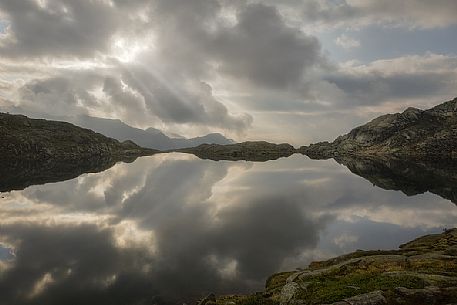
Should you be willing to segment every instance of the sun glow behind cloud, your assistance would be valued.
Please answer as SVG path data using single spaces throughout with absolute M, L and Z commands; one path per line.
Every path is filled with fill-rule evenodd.
M 119 37 L 115 39 L 112 48 L 114 57 L 120 61 L 125 64 L 135 62 L 139 54 L 146 51 L 152 53 L 156 49 L 153 43 L 152 34 L 148 38 L 144 39 L 131 39 L 127 37 Z
M 18 106 L 26 113 L 38 113 L 51 116 L 87 114 L 107 118 L 115 118 L 135 127 L 151 127 L 192 137 L 212 132 L 220 132 L 238 141 L 260 139 L 275 142 L 291 142 L 295 145 L 331 139 L 374 116 L 373 109 L 390 112 L 410 106 L 420 107 L 444 101 L 455 96 L 455 23 L 452 13 L 457 8 L 454 0 L 436 0 L 439 5 L 416 0 L 406 0 L 400 4 L 396 1 L 387 0 L 382 5 L 375 1 L 283 1 L 261 0 L 243 1 L 207 0 L 190 1 L 142 0 L 131 1 L 109 0 L 0 0 L 0 107 Z M 323 119 L 331 124 L 321 129 Z M 105 82 L 112 85 L 107 92 Z

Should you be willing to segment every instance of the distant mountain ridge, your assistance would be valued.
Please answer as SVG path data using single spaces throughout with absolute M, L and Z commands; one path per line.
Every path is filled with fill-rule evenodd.
M 179 135 L 168 136 L 158 129 L 150 127 L 146 129 L 135 128 L 125 123 L 119 119 L 111 119 L 95 117 L 86 115 L 66 116 L 56 116 L 43 113 L 38 113 L 27 111 L 19 107 L 8 107 L 1 110 L 4 112 L 21 115 L 25 115 L 31 118 L 42 118 L 52 120 L 69 122 L 78 126 L 89 129 L 122 142 L 128 140 L 130 140 L 142 147 L 165 151 L 183 148 L 194 147 L 204 144 L 218 144 L 223 145 L 236 143 L 232 139 L 228 139 L 219 133 L 211 133 L 203 136 L 191 138 L 186 138 Z
M 88 116 L 78 116 L 67 120 L 79 126 L 93 130 L 107 136 L 121 141 L 130 140 L 142 147 L 160 150 L 170 150 L 198 146 L 202 144 L 231 144 L 235 142 L 218 133 L 212 133 L 204 136 L 192 138 L 173 138 L 166 135 L 161 131 L 155 128 L 141 129 L 130 126 L 118 119 L 107 119 Z

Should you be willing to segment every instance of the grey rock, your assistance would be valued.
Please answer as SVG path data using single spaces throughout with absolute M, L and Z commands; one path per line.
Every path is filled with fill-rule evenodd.
M 282 288 L 280 298 L 280 304 L 283 305 L 287 305 L 291 304 L 291 302 L 300 288 L 299 284 L 298 284 L 294 282 L 289 282 L 291 283 L 288 283 Z
M 386 299 L 382 293 L 382 291 L 374 291 L 372 292 L 355 296 L 344 300 L 347 304 L 354 305 L 380 305 L 387 304 L 387 300 Z
M 210 294 L 201 300 L 198 304 L 199 305 L 215 305 L 216 303 L 216 298 L 215 294 L 212 293 Z
M 399 287 L 395 289 L 396 298 L 404 303 L 409 304 L 447 304 L 457 301 L 457 287 L 440 288 L 438 287 L 430 286 L 423 289 L 408 289 L 403 287 Z
M 384 296 L 382 292 L 383 291 L 373 291 L 373 292 L 362 294 L 333 303 L 327 305 L 381 305 L 388 304 L 387 300 Z

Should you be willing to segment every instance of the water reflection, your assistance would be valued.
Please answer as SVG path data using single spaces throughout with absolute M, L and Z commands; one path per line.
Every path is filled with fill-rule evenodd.
M 457 225 L 457 208 L 447 200 L 430 193 L 409 197 L 400 192 L 384 190 L 353 174 L 345 167 L 333 161 L 313 161 L 299 155 L 266 163 L 204 161 L 185 154 L 169 154 L 141 158 L 130 164 L 118 164 L 103 173 L 85 175 L 63 182 L 30 187 L 22 191 L 4 193 L 0 205 L 0 249 L 14 249 L 14 255 L 0 261 L 0 304 L 172 304 L 193 299 L 210 292 L 223 293 L 245 292 L 261 289 L 266 278 L 274 272 L 306 265 L 311 260 L 324 258 L 360 248 L 391 248 L 419 235 Z
M 71 162 L 65 161 L 30 161 L 20 161 L 10 160 L 2 162 L 0 168 L 0 192 L 5 192 L 13 190 L 21 190 L 32 185 L 42 184 L 67 180 L 75 178 L 84 173 L 95 173 L 103 171 L 115 165 L 119 160 L 128 163 L 135 161 L 136 157 L 124 157 L 120 160 L 108 157 L 102 157 L 98 158 L 73 160 Z
M 399 190 L 410 196 L 424 193 L 428 191 L 450 200 L 457 204 L 457 160 L 431 161 L 427 162 L 423 161 L 408 161 L 395 159 L 341 158 L 336 161 L 347 166 L 350 171 L 368 180 L 374 184 L 384 189 L 391 190 Z

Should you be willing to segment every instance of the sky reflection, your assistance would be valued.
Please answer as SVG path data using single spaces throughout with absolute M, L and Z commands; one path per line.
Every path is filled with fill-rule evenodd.
M 357 249 L 382 249 L 393 248 L 417 236 L 457 225 L 457 207 L 449 201 L 431 193 L 409 197 L 401 192 L 378 188 L 334 161 L 313 161 L 301 155 L 264 163 L 207 161 L 183 154 L 165 154 L 141 158 L 130 164 L 121 163 L 102 173 L 84 175 L 72 180 L 38 186 L 2 194 L 0 208 L 0 304 L 113 304 L 174 303 L 199 297 L 209 292 L 222 293 L 237 293 L 260 290 L 266 278 L 274 272 L 306 266 L 311 260 L 322 259 Z

